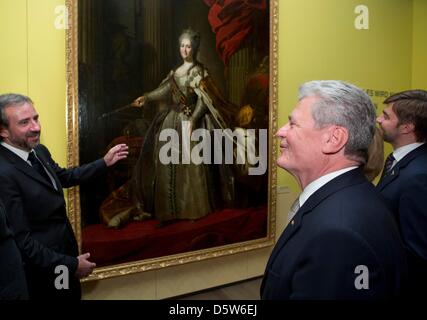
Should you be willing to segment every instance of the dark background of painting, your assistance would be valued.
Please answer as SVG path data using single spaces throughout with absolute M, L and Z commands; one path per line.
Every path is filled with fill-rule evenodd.
M 115 112 L 146 92 L 156 88 L 169 72 L 181 62 L 178 47 L 178 38 L 183 30 L 190 27 L 200 32 L 201 44 L 198 59 L 206 67 L 225 98 L 237 105 L 264 103 L 255 101 L 260 98 L 256 92 L 247 88 L 251 76 L 256 70 L 269 49 L 268 29 L 256 28 L 251 37 L 231 59 L 226 67 L 216 50 L 215 36 L 208 21 L 209 6 L 202 0 L 79 0 L 78 4 L 79 24 L 78 58 L 79 64 L 79 137 L 80 163 L 86 163 L 103 156 L 115 138 L 122 137 L 143 137 L 146 130 L 157 111 L 157 105 L 146 105 L 144 109 L 130 108 Z M 139 152 L 138 148 L 131 148 L 131 153 L 128 159 L 111 168 L 108 175 L 81 186 L 80 193 L 82 225 L 99 223 L 98 210 L 105 198 L 129 179 Z M 263 23 L 268 26 L 268 10 Z M 265 111 L 265 106 L 259 106 L 259 110 Z M 262 197 L 267 203 L 266 192 Z

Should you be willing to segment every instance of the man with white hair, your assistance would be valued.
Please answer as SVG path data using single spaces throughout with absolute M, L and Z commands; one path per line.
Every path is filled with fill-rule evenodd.
M 376 115 L 374 106 L 366 93 L 353 85 L 340 81 L 311 81 L 301 86 L 299 101 L 289 118 L 289 122 L 276 133 L 280 140 L 281 154 L 277 162 L 279 166 L 293 175 L 303 191 L 296 200 L 288 217 L 289 223 L 278 241 L 269 260 L 261 287 L 261 298 L 266 299 L 364 299 L 391 298 L 399 296 L 406 273 L 406 263 L 402 244 L 391 214 L 375 189 L 366 179 L 361 168 L 366 162 L 368 149 L 374 133 Z

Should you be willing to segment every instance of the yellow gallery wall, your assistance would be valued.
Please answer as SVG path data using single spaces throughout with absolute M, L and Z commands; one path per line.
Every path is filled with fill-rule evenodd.
M 353 11 L 361 2 L 356 0 L 279 0 L 279 126 L 284 124 L 296 100 L 298 86 L 305 81 L 313 79 L 340 79 L 352 82 L 366 89 L 392 91 L 405 90 L 413 85 L 426 88 L 427 60 L 427 43 L 426 39 L 427 21 L 427 0 L 392 0 L 366 0 L 362 3 L 369 8 L 369 30 L 356 30 L 353 24 L 358 15 Z M 55 8 L 64 4 L 64 0 L 0 0 L 0 39 L 4 49 L 0 50 L 0 92 L 22 92 L 32 97 L 41 116 L 43 131 L 42 142 L 48 145 L 59 164 L 65 164 L 66 156 L 65 83 L 65 30 L 55 28 L 54 23 L 56 17 Z M 278 176 L 279 185 L 291 186 L 294 191 L 298 189 L 292 178 L 280 170 Z
M 65 55 L 65 30 L 55 28 L 55 20 L 57 16 L 54 9 L 60 5 L 64 5 L 65 0 L 0 0 L 0 93 L 14 92 L 26 94 L 32 98 L 39 113 L 42 126 L 42 143 L 48 145 L 56 161 L 62 165 L 66 165 L 66 123 L 65 114 L 66 106 Z
M 413 13 L 413 63 L 412 86 L 414 89 L 418 88 L 422 89 L 427 90 L 427 0 L 414 0 Z
M 279 100 L 279 127 L 285 123 L 289 114 L 297 100 L 298 87 L 303 82 L 315 79 L 338 79 L 351 82 L 365 89 L 395 91 L 407 89 L 411 87 L 412 17 L 412 1 L 404 0 L 321 0 L 279 0 L 280 9 Z M 356 30 L 354 22 L 358 15 L 355 11 L 356 6 L 362 3 L 369 8 L 369 30 Z M 279 185 L 290 186 L 293 192 L 299 190 L 293 178 L 288 174 L 279 169 L 278 178 Z M 373 98 L 380 108 L 382 99 Z
M 315 79 L 340 79 L 352 82 L 366 89 L 390 91 L 404 90 L 413 86 L 426 88 L 427 28 L 427 0 L 373 0 L 356 1 L 352 0 L 279 0 L 279 126 L 284 124 L 296 100 L 298 86 L 305 81 Z M 64 4 L 65 0 L 0 0 L 0 42 L 2 46 L 0 53 L 0 93 L 11 92 L 21 92 L 32 97 L 41 116 L 43 131 L 42 142 L 49 146 L 55 159 L 62 165 L 66 164 L 66 147 L 65 36 L 65 31 L 54 27 L 56 6 Z M 123 277 L 84 284 L 85 298 L 164 298 L 248 278 L 262 274 L 269 251 L 260 250 L 216 259 L 214 266 L 210 261 L 206 261 Z M 289 206 L 298 189 L 292 178 L 279 169 L 278 185 L 291 187 L 291 193 L 278 195 L 278 221 Z M 355 30 L 354 23 L 357 16 L 353 9 L 362 2 L 369 10 L 370 30 Z M 283 224 L 278 223 L 276 234 L 280 234 Z M 375 102 L 380 106 L 381 99 L 375 98 Z

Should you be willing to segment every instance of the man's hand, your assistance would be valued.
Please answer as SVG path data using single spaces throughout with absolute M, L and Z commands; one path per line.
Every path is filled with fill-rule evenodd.
M 128 154 L 129 154 L 128 149 L 129 149 L 127 145 L 125 144 L 118 144 L 110 149 L 104 157 L 104 160 L 107 166 L 108 167 L 113 165 L 118 161 L 127 158 Z
M 87 253 L 77 256 L 78 260 L 78 266 L 75 275 L 80 279 L 86 277 L 90 274 L 91 274 L 93 270 L 96 266 L 96 264 L 88 260 L 90 257 L 90 253 Z

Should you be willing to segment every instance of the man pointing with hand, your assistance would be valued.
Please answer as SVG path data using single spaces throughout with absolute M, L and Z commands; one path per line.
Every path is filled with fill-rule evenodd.
M 45 146 L 40 144 L 41 127 L 38 114 L 30 98 L 19 94 L 6 94 L 0 96 L 0 195 L 5 205 L 10 226 L 23 259 L 30 299 L 81 299 L 81 292 L 79 279 L 89 275 L 97 264 L 89 261 L 90 253 L 78 254 L 78 246 L 70 223 L 67 216 L 65 202 L 62 188 L 72 187 L 106 172 L 107 168 L 128 156 L 128 147 L 124 144 L 120 144 L 110 149 L 104 157 L 88 164 L 73 168 L 63 169 L 53 160 L 49 151 Z M 59 266 L 65 266 L 69 273 L 69 289 L 59 289 L 55 288 L 55 279 L 58 275 L 54 270 Z

